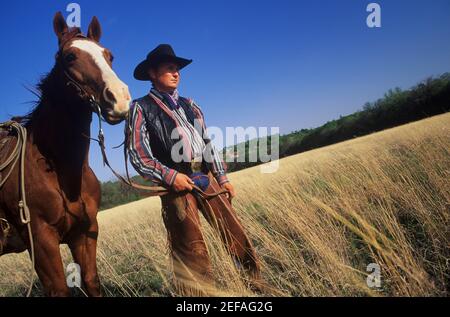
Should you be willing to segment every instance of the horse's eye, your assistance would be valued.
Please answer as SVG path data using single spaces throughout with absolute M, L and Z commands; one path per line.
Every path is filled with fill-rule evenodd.
M 74 61 L 75 59 L 76 61 L 76 55 L 72 53 L 70 53 L 65 56 L 65 61 L 69 63 Z
M 112 63 L 114 61 L 114 57 L 111 53 L 110 55 L 110 62 Z

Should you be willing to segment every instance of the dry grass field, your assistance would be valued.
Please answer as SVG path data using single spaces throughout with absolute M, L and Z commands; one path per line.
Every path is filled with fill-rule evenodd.
M 264 295 L 276 296 L 448 296 L 450 245 L 449 223 L 450 209 L 450 113 L 282 159 L 279 170 L 272 174 L 261 174 L 259 166 L 230 174 L 238 195 L 233 203 L 238 214 L 254 242 L 261 260 L 264 278 L 273 289 Z M 159 198 L 148 198 L 99 213 L 100 229 L 98 259 L 99 271 L 105 296 L 176 296 L 171 279 L 171 271 L 165 231 L 162 223 Z M 217 288 L 212 295 L 225 296 L 251 296 L 256 295 L 246 289 L 238 271 L 207 223 L 202 222 L 214 268 Z M 4 256 L 0 258 L 0 296 L 21 296 L 25 294 L 30 272 L 30 263 L 26 254 Z M 367 266 L 371 263 L 379 264 L 381 271 L 381 288 L 371 288 L 366 284 Z M 67 248 L 62 246 L 65 266 L 72 261 Z M 36 281 L 33 295 L 42 296 L 40 284 Z

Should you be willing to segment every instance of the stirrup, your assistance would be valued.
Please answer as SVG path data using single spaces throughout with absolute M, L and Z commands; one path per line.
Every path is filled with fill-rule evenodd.
M 9 222 L 5 219 L 4 218 L 0 218 L 0 255 L 4 254 L 3 253 L 4 245 L 5 247 L 6 243 L 9 233 L 10 230 L 10 226 Z
M 0 228 L 2 231 L 3 232 L 9 232 L 10 228 L 10 226 L 9 222 L 5 219 L 4 218 L 0 218 Z

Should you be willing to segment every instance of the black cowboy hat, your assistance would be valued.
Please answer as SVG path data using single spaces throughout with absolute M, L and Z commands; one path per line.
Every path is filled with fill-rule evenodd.
M 174 51 L 170 45 L 166 44 L 160 44 L 153 50 L 148 54 L 145 60 L 138 64 L 134 71 L 134 78 L 138 80 L 147 81 L 151 80 L 148 74 L 149 68 L 156 66 L 163 62 L 172 62 L 176 63 L 179 67 L 181 69 L 188 65 L 192 62 L 192 59 L 187 59 L 176 56 Z

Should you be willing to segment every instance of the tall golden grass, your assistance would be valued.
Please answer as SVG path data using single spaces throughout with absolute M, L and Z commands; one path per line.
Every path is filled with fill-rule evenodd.
M 256 247 L 262 263 L 263 276 L 272 288 L 266 295 L 285 296 L 448 296 L 449 269 L 450 153 L 450 113 L 442 115 L 352 140 L 282 159 L 279 170 L 272 174 L 262 174 L 258 166 L 229 175 L 238 193 L 234 206 Z M 172 283 L 170 261 L 158 198 L 149 198 L 102 212 L 99 216 L 100 228 L 98 262 L 104 296 L 178 296 Z M 212 294 L 222 296 L 255 296 L 246 288 L 242 277 L 211 228 L 203 221 L 203 227 L 214 268 L 217 287 Z M 0 296 L 20 296 L 24 294 L 31 269 L 27 254 L 4 256 L 0 258 Z M 372 262 L 381 267 L 381 288 L 372 288 L 367 285 L 367 267 Z M 65 265 L 71 262 L 68 249 L 62 246 Z M 41 285 L 36 282 L 34 294 L 41 295 Z

